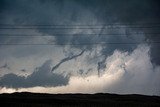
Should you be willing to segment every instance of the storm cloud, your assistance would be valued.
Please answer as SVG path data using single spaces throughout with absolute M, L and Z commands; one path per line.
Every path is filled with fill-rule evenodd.
M 19 76 L 12 73 L 4 75 L 0 80 L 0 85 L 1 87 L 16 88 L 32 87 L 39 86 L 45 86 L 43 87 L 50 86 L 56 86 L 67 85 L 68 83 L 68 77 L 65 77 L 61 75 L 56 74 L 51 72 L 51 66 L 50 68 L 51 62 L 51 60 L 49 60 L 45 62 L 41 67 L 37 68 L 36 69 L 32 74 L 26 77 L 22 76 Z
M 63 93 L 68 92 L 84 92 L 89 93 L 104 92 L 127 93 L 154 94 L 159 95 L 160 86 L 159 83 L 160 80 L 159 75 L 160 56 L 159 41 L 160 41 L 159 32 L 160 27 L 159 24 L 160 14 L 159 1 L 147 0 L 77 0 L 38 0 L 34 1 L 22 0 L 0 0 L 0 51 L 0 76 L 0 83 L 1 91 L 10 90 L 10 89 L 14 91 L 14 88 L 20 88 L 16 91 L 32 91 L 43 92 L 42 90 L 53 93 L 59 92 Z
M 20 88 L 16 90 L 12 88 L 1 88 L 2 93 L 3 92 L 12 92 L 19 91 L 17 92 L 26 91 L 34 92 L 61 93 L 88 93 L 107 92 L 124 94 L 128 94 L 130 93 L 135 94 L 156 95 L 160 95 L 160 91 L 159 93 L 160 88 L 159 79 L 160 74 L 159 69 L 160 71 L 160 66 L 155 67 L 152 63 L 150 57 L 150 47 L 146 45 L 139 45 L 132 53 L 124 52 L 117 50 L 115 50 L 113 54 L 107 58 L 105 62 L 106 66 L 105 70 L 101 74 L 101 76 L 95 75 L 89 75 L 85 77 L 79 76 L 70 76 L 70 78 L 67 85 L 63 86 L 65 85 L 54 87 L 38 87 L 24 88 Z

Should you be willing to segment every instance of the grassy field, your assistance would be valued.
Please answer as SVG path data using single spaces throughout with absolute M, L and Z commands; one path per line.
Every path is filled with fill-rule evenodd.
M 3 107 L 160 107 L 160 97 L 156 96 L 152 96 L 136 95 L 126 95 L 108 94 L 101 94 L 103 93 L 95 94 L 46 94 L 32 93 L 28 93 L 24 92 L 24 93 L 3 94 L 0 94 L 0 102 Z

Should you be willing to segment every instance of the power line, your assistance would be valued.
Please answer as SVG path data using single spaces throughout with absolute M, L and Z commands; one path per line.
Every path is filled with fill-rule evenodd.
M 92 36 L 122 36 L 135 35 L 139 35 L 143 34 L 147 35 L 148 34 L 154 36 L 160 36 L 160 33 L 130 33 L 126 34 L 128 33 L 124 34 L 119 34 L 121 33 L 117 34 L 119 33 L 115 34 L 97 34 L 99 33 L 95 34 L 97 33 L 89 34 L 83 34 L 85 33 L 81 34 L 67 34 L 63 33 L 65 34 L 57 34 L 43 35 L 38 34 L 40 35 L 32 34 L 29 35 L 28 33 L 27 35 L 23 34 L 0 34 L 0 37 L 13 37 L 11 36 L 16 37 L 23 37 L 32 36 L 30 37 L 35 36 L 45 37 L 50 36 L 48 37 L 53 36 L 53 37 L 58 36 L 89 36 L 87 35 Z
M 126 28 L 142 28 L 140 29 L 144 28 L 142 29 L 147 28 L 152 28 L 150 29 L 156 28 L 160 28 L 160 23 L 156 24 L 110 24 L 106 25 L 108 24 L 103 24 L 87 25 L 88 24 L 84 25 L 70 25 L 72 24 L 68 25 L 56 25 L 52 24 L 44 25 L 38 25 L 34 24 L 26 25 L 10 24 L 0 24 L 0 29 L 103 29 L 101 28 L 110 29 Z
M 90 24 L 78 24 L 80 23 L 74 24 L 13 24 L 5 23 L 1 23 L 0 26 L 110 26 L 119 25 L 123 25 L 127 26 L 128 24 L 128 26 L 139 25 L 160 25 L 160 22 L 150 22 L 146 23 L 142 22 L 143 23 L 122 23 L 124 24 L 120 23 L 104 23 Z
M 9 29 L 13 30 L 18 29 L 43 29 L 47 30 L 54 29 L 62 29 L 60 30 L 69 29 L 102 29 L 102 27 L 0 27 L 0 29 Z M 147 27 L 139 26 L 130 27 L 124 26 L 120 26 L 118 27 L 106 27 L 103 29 L 118 29 L 122 28 L 133 29 L 158 29 L 159 31 L 160 27 L 160 26 L 152 27 L 154 26 L 145 26 Z
M 5 44 L 1 43 L 0 44 L 1 45 L 104 45 L 102 44 L 106 45 L 104 44 L 109 45 L 107 44 L 112 45 L 130 45 L 143 43 L 152 44 L 160 44 L 160 42 L 135 42 L 129 43 L 125 42 L 121 43 L 123 42 L 101 42 L 103 43 L 98 42 L 100 43 L 87 43 L 75 44 L 71 43 L 57 44 L 53 44 L 49 43 L 43 44 L 29 44 L 25 43 L 27 44 L 22 43 L 24 44 L 10 43 L 3 43 Z

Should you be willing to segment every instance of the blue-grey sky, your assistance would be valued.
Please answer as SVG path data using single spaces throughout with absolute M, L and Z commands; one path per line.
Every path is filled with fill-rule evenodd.
M 5 0 L 1 0 L 0 3 L 0 92 L 2 93 L 6 92 L 25 91 L 38 92 L 61 93 L 75 92 L 90 93 L 104 92 L 119 93 L 130 93 L 156 95 L 160 95 L 160 58 L 159 54 L 160 40 L 160 13 L 160 2 L 151 0 L 72 0 Z

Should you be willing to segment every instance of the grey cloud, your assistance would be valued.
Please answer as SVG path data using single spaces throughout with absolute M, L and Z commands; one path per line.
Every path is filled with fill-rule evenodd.
M 142 0 L 140 1 L 136 0 L 132 0 L 124 1 L 126 0 L 118 1 L 104 0 L 98 1 L 100 0 L 88 1 L 76 1 L 70 0 L 72 1 L 62 0 L 60 1 L 56 0 L 52 1 L 50 0 L 44 1 L 38 0 L 40 1 L 34 1 L 32 4 L 31 2 L 26 0 L 20 1 L 21 0 L 19 0 L 13 1 L 7 1 L 3 3 L 4 6 L 8 6 L 10 8 L 5 9 L 1 14 L 7 18 L 5 18 L 0 19 L 4 22 L 9 22 L 8 16 L 9 17 L 11 17 L 11 23 L 16 24 L 60 24 L 64 25 L 77 24 L 83 24 L 87 25 L 102 24 L 100 23 L 107 25 L 106 23 L 118 23 L 123 24 L 128 23 L 145 22 L 143 23 L 149 22 L 149 18 L 152 21 L 156 21 L 155 18 L 159 20 L 159 15 L 156 15 L 159 9 L 156 5 L 160 2 L 153 2 L 150 0 Z M 88 35 L 81 37 L 81 35 L 78 37 L 73 35 L 72 37 L 65 36 L 65 34 L 71 32 L 75 31 L 75 29 L 67 29 L 55 30 L 57 29 L 47 30 L 40 29 L 36 28 L 40 33 L 49 34 L 55 36 L 57 45 L 58 44 L 63 44 L 67 43 L 76 44 L 83 44 L 81 45 L 75 45 L 72 47 L 80 48 L 84 47 L 88 47 L 88 49 L 91 49 L 93 45 L 87 46 L 89 45 L 84 45 L 84 43 L 90 43 L 111 41 L 117 42 L 117 41 L 124 42 L 128 41 L 129 39 L 122 40 L 123 37 L 119 37 L 116 41 L 114 40 L 112 39 L 116 38 L 112 36 L 109 40 L 103 36 L 99 37 L 88 36 Z M 85 34 L 88 30 L 92 33 L 100 34 L 106 31 L 102 26 L 102 30 L 84 29 L 76 32 L 75 34 L 81 34 L 85 32 Z M 128 50 L 129 49 L 131 49 L 130 46 L 116 46 L 116 48 Z M 115 46 L 110 46 L 109 50 L 113 52 L 115 50 Z M 65 33 L 64 36 L 60 36 L 54 34 L 57 33 Z M 113 32 L 119 33 L 121 33 L 117 31 L 112 29 Z M 10 15 L 5 11 L 8 11 L 12 14 Z M 27 4 L 27 3 L 32 5 L 24 5 Z M 108 48 L 104 50 L 104 51 L 108 50 Z M 152 3 L 154 5 L 149 5 Z M 98 39 L 100 41 L 97 41 L 97 37 Z M 156 9 L 154 8 L 152 7 L 156 7 Z M 137 12 L 137 8 L 139 8 L 138 10 Z M 106 32 L 110 32 L 110 29 L 109 31 Z M 145 10 L 147 9 L 148 11 Z M 150 15 L 145 15 L 148 14 Z
M 119 0 L 114 1 L 110 0 L 100 0 L 102 1 L 97 0 L 91 1 L 92 0 L 84 1 L 86 0 L 78 1 L 57 0 L 51 1 L 52 0 L 42 1 L 40 0 L 36 1 L 18 0 L 12 1 L 6 0 L 4 1 L 2 0 L 1 8 L 2 8 L 0 21 L 7 23 L 16 24 L 44 24 L 48 24 L 77 25 L 81 24 L 90 25 L 103 24 L 107 26 L 107 23 L 117 23 L 121 24 L 130 23 L 128 24 L 142 23 L 159 22 L 160 17 L 158 13 L 160 9 L 158 5 L 160 2 L 156 1 L 148 0 L 127 0 L 129 1 L 124 0 L 118 1 Z M 125 32 L 118 31 L 114 29 L 108 30 L 103 27 L 102 25 L 102 29 L 98 30 L 88 29 L 79 29 L 81 30 L 73 29 L 64 29 L 56 30 L 58 29 L 46 30 L 37 28 L 36 30 L 43 34 L 48 34 L 54 36 L 56 40 L 56 44 L 73 44 L 72 47 L 81 48 L 81 49 L 85 48 L 91 50 L 94 46 L 92 45 L 84 45 L 87 44 L 93 44 L 96 42 L 133 42 L 137 42 L 140 36 L 135 37 L 136 40 L 132 40 L 128 37 L 126 32 L 124 37 L 117 37 L 110 35 L 107 37 L 100 35 L 103 33 L 123 33 Z M 102 53 L 111 55 L 115 49 L 131 51 L 136 48 L 137 44 L 133 45 L 110 45 L 103 49 Z M 159 64 L 160 61 L 158 59 L 160 51 L 159 52 L 158 46 L 154 44 L 151 49 L 151 53 L 153 61 Z M 147 32 L 155 32 L 155 30 L 134 29 L 128 32 L 132 34 L 134 30 L 138 32 L 140 31 Z M 155 41 L 159 41 L 159 37 L 155 39 L 151 34 L 150 36 L 144 35 L 147 39 Z M 101 36 L 86 35 L 82 37 L 82 33 L 89 33 L 95 33 Z M 1 41 L 5 41 L 9 39 L 1 36 Z M 65 34 L 74 32 L 73 35 L 68 36 Z M 56 35 L 56 33 L 64 33 L 63 36 Z M 23 34 L 28 33 L 28 31 L 24 31 Z M 75 44 L 82 44 L 80 45 L 73 45 Z M 25 5 L 29 3 L 31 5 Z M 123 30 L 128 30 L 124 28 Z M 75 36 L 78 34 L 80 36 Z M 131 37 L 134 35 L 130 35 Z M 127 26 L 130 27 L 130 25 Z
M 15 1 L 7 0 L 0 0 L 0 23 L 19 24 L 34 24 L 52 25 L 56 24 L 65 25 L 77 25 L 83 24 L 87 27 L 93 27 L 91 25 L 96 25 L 100 24 L 105 26 L 100 26 L 100 29 L 73 29 L 41 29 L 39 28 L 33 29 L 37 32 L 44 35 L 50 35 L 55 37 L 55 44 L 72 44 L 71 48 L 74 48 L 91 50 L 95 47 L 92 45 L 96 43 L 107 42 L 118 42 L 122 43 L 129 42 L 138 42 L 142 43 L 146 40 L 151 41 L 160 41 L 160 38 L 156 37 L 153 33 L 159 33 L 159 28 L 158 30 L 152 29 L 139 29 L 129 28 L 133 24 L 142 23 L 141 26 L 146 26 L 142 24 L 153 22 L 154 23 L 159 23 L 160 15 L 159 1 L 147 0 L 86 0 L 77 0 L 79 1 L 71 0 L 39 0 L 35 1 L 21 0 L 13 0 Z M 99 72 L 105 68 L 105 62 L 107 57 L 112 54 L 116 50 L 126 51 L 130 53 L 136 48 L 138 44 L 104 44 L 100 54 L 101 56 L 105 56 L 103 60 L 97 63 L 97 68 Z M 151 56 L 152 62 L 157 63 L 155 64 L 160 64 L 160 55 L 159 44 L 151 44 Z M 35 50 L 35 48 L 31 49 L 35 51 L 25 51 L 25 48 L 23 48 L 21 54 L 15 54 L 23 57 L 30 53 L 35 54 L 39 52 L 39 48 Z M 115 24 L 124 24 L 127 28 L 117 29 L 112 28 L 115 26 L 111 26 L 111 29 L 104 28 L 110 24 L 110 23 Z M 38 76 L 44 74 L 39 72 L 35 72 L 24 80 L 28 81 L 34 78 L 39 78 Z M 53 70 L 57 69 L 61 64 L 72 59 L 71 56 L 67 58 L 63 59 L 56 65 L 51 69 Z M 3 78 L 9 77 L 13 78 L 17 78 L 17 81 L 24 81 L 23 77 L 17 76 L 13 74 L 6 74 Z M 10 40 L 6 37 L 1 37 L 0 41 L 5 41 Z M 19 32 L 19 30 L 11 31 L 10 29 L 6 31 L 12 33 Z M 30 30 L 28 31 L 21 31 L 22 34 L 29 34 Z M 143 31 L 144 35 L 135 34 Z M 52 76 L 57 78 L 57 74 L 52 73 Z M 120 35 L 116 36 L 113 34 L 121 34 L 121 33 L 125 34 L 122 36 Z M 63 36 L 58 35 L 58 33 L 64 33 Z M 87 35 L 91 33 L 94 33 L 98 35 Z M 101 35 L 107 33 L 112 35 Z M 41 85 L 40 83 L 34 82 L 37 84 Z M 33 81 L 40 81 L 39 79 Z M 25 5 L 29 3 L 31 5 Z M 152 34 L 146 34 L 150 32 Z M 72 34 L 69 36 L 66 34 Z M 19 40 L 14 40 L 17 42 Z M 86 34 L 85 36 L 82 34 Z M 25 84 L 29 84 L 28 82 Z M 73 26 L 78 27 L 80 26 Z M 80 45 L 73 45 L 78 44 Z
M 69 81 L 68 77 L 65 77 L 61 75 L 56 74 L 51 72 L 51 66 L 50 68 L 51 60 L 49 60 L 45 62 L 42 66 L 38 68 L 30 75 L 26 77 L 16 75 L 11 73 L 9 74 L 7 74 L 0 78 L 0 87 L 3 87 L 18 88 L 34 87 L 37 86 L 56 86 L 67 85 L 68 83 L 68 79 Z

